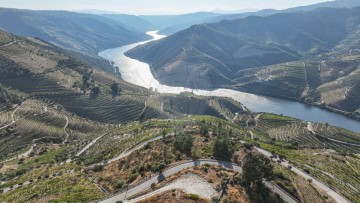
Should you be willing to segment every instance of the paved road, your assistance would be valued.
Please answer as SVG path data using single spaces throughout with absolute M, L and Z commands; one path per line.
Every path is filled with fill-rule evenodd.
M 306 179 L 312 179 L 312 184 L 316 185 L 317 186 L 323 190 L 330 196 L 335 199 L 336 202 L 341 203 L 347 203 L 348 201 L 343 197 L 327 186 L 323 183 L 317 180 L 313 177 L 299 169 L 293 166 L 292 166 L 291 170 L 297 174 L 301 176 Z M 272 155 L 273 154 L 265 150 L 255 147 L 256 150 L 268 157 L 271 157 Z M 282 166 L 287 167 L 290 165 L 288 161 L 284 161 L 280 163 Z
M 107 132 L 103 134 L 93 140 L 82 149 L 75 155 L 78 156 L 79 156 L 83 153 L 93 145 L 100 139 L 104 136 L 108 134 L 110 132 Z
M 147 144 L 155 141 L 158 140 L 162 139 L 162 136 L 158 136 L 158 137 L 153 138 L 138 145 L 130 150 L 124 152 L 118 156 L 107 161 L 107 163 L 111 163 L 118 160 L 122 159 L 128 156 L 134 152 L 142 148 Z M 171 134 L 167 134 L 166 136 L 172 136 L 175 134 L 173 133 L 169 133 Z
M 137 194 L 150 188 L 151 188 L 151 184 L 155 183 L 156 184 L 168 177 L 177 173 L 187 168 L 197 166 L 208 164 L 213 165 L 220 165 L 226 168 L 233 170 L 237 172 L 242 173 L 242 168 L 232 163 L 228 162 L 213 160 L 207 160 L 199 160 L 191 161 L 178 165 L 166 170 L 161 174 L 154 177 L 135 187 L 124 192 L 115 195 L 99 202 L 104 203 L 113 203 L 117 201 L 123 201 L 127 198 Z M 289 195 L 271 183 L 266 181 L 265 184 L 268 188 L 272 190 L 281 196 L 283 200 L 289 203 L 299 203 Z
M 221 162 L 210 160 L 200 160 L 196 161 L 193 161 L 187 162 L 169 169 L 165 171 L 161 174 L 156 176 L 145 182 L 141 184 L 136 187 L 129 190 L 116 195 L 100 202 L 105 203 L 112 203 L 118 201 L 122 201 L 126 199 L 126 197 L 129 197 L 137 194 L 145 190 L 150 188 L 152 183 L 158 184 L 156 183 L 158 183 L 162 180 L 183 170 L 190 167 L 198 166 L 206 164 L 217 165 L 221 165 L 227 168 L 233 169 L 233 170 L 241 173 L 242 172 L 242 168 L 231 163 L 227 162 Z

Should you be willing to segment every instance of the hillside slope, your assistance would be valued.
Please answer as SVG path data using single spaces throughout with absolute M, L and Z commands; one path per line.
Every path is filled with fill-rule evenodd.
M 224 87 L 233 88 L 244 91 L 300 101 L 304 101 L 308 97 L 308 102 L 315 102 L 319 105 L 344 110 L 344 114 L 358 111 L 356 88 L 359 81 L 356 76 L 357 72 L 358 51 L 360 47 L 360 6 L 349 9 L 320 8 L 314 11 L 278 14 L 267 17 L 251 17 L 212 24 L 197 25 L 158 41 L 139 46 L 126 53 L 130 57 L 149 63 L 155 77 L 164 84 L 173 85 L 175 80 L 177 85 L 187 86 L 196 83 L 198 77 L 205 78 L 212 88 Z M 330 91 L 326 89 L 328 83 L 333 83 L 340 87 Z M 343 89 L 341 94 L 329 93 L 339 89 Z M 318 67 L 323 63 L 334 65 Z M 347 82 L 343 82 L 345 76 Z
M 102 50 L 148 39 L 149 37 L 143 33 L 127 28 L 122 24 L 112 19 L 94 15 L 60 11 L 36 11 L 0 8 L 0 27 L 8 31 L 17 35 L 37 37 L 62 47 L 78 51 L 96 54 Z

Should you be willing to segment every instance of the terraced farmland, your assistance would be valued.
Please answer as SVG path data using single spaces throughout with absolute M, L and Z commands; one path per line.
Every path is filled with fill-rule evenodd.
M 85 120 L 71 115 L 70 113 L 58 110 L 58 108 L 38 100 L 27 100 L 20 106 L 14 115 L 15 123 L 12 125 L 0 131 L 1 135 L 0 142 L 0 159 L 4 159 L 6 157 L 12 157 L 26 150 L 34 143 L 49 143 L 60 144 L 67 139 L 72 141 L 69 150 L 69 152 L 73 151 L 75 153 L 77 149 L 85 145 L 90 140 L 94 138 L 98 134 L 110 128 L 103 124 L 98 124 L 94 122 Z
M 323 124 L 314 124 L 310 123 L 302 122 L 298 120 L 292 119 L 285 120 L 284 118 L 275 119 L 274 120 L 275 116 L 271 116 L 272 120 L 268 119 L 268 115 L 264 113 L 259 119 L 257 129 L 262 132 L 266 132 L 270 137 L 278 141 L 287 142 L 294 144 L 295 143 L 300 146 L 307 148 L 327 148 L 342 152 L 355 153 L 360 153 L 360 134 L 352 132 L 342 129 L 330 126 Z
M 86 151 L 81 155 L 81 159 L 84 160 L 86 165 L 97 163 L 113 158 L 125 151 L 145 141 L 158 136 L 161 136 L 163 132 L 168 133 L 172 132 L 174 129 L 174 127 L 169 127 L 169 123 L 165 121 L 161 121 L 157 122 L 149 122 L 141 124 L 132 123 L 113 130 L 104 136 Z
M 296 61 L 296 62 L 292 62 L 266 67 L 257 73 L 261 75 L 256 80 L 236 87 L 240 90 L 255 93 L 283 98 L 292 99 L 298 100 L 307 86 L 306 65 L 303 61 Z
M 180 95 L 162 95 L 163 107 L 164 111 L 168 112 L 175 115 L 208 115 L 215 116 L 221 118 L 230 120 L 233 119 L 236 113 L 247 113 L 247 110 L 243 108 L 242 104 L 231 99 L 227 98 L 198 97 L 191 94 L 184 94 Z
M 3 125 L 4 126 L 11 123 L 12 121 L 12 116 L 11 118 L 12 112 L 9 110 L 5 106 L 1 106 L 0 104 L 0 129 Z
M 29 94 L 37 95 L 48 94 L 54 94 L 69 93 L 72 91 L 59 84 L 58 81 L 46 77 L 46 76 L 42 75 L 38 75 L 36 76 L 32 76 L 28 77 L 18 78 L 0 79 L 0 83 L 13 88 Z
M 141 114 L 146 110 L 146 118 L 157 118 L 159 115 L 156 110 L 154 110 L 145 106 L 146 96 L 121 95 L 114 98 L 110 96 L 100 95 L 94 98 L 89 95 L 70 94 L 68 95 L 47 95 L 46 98 L 54 102 L 59 104 L 69 111 L 73 112 L 82 117 L 101 122 L 113 123 L 117 124 L 131 121 L 139 119 Z

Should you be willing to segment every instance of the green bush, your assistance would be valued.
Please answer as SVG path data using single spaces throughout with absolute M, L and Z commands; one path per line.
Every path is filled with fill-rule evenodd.
M 199 200 L 199 198 L 200 200 L 199 195 L 195 194 L 189 194 L 188 197 L 189 199 L 194 200 Z
M 115 188 L 118 189 L 119 189 L 123 187 L 125 183 L 125 181 L 121 179 L 122 180 L 118 180 L 114 185 Z
M 136 173 L 134 174 L 132 174 L 129 178 L 128 182 L 130 183 L 136 180 L 136 178 L 140 175 Z

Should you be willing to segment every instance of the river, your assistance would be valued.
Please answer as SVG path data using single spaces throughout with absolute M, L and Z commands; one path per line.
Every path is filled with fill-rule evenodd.
M 292 101 L 253 94 L 227 89 L 217 89 L 212 91 L 200 90 L 194 90 L 182 87 L 174 87 L 160 84 L 154 77 L 151 72 L 148 64 L 130 58 L 124 55 L 125 52 L 137 46 L 154 40 L 158 40 L 165 37 L 165 36 L 157 34 L 157 31 L 147 32 L 154 39 L 146 41 L 123 46 L 118 48 L 110 49 L 100 52 L 99 56 L 116 63 L 114 64 L 119 67 L 119 70 L 124 80 L 133 84 L 148 88 L 153 88 L 162 93 L 171 93 L 178 94 L 185 91 L 192 92 L 196 95 L 230 97 L 242 103 L 253 112 L 266 112 L 270 113 L 281 114 L 303 120 L 319 123 L 326 123 L 360 133 L 360 122 L 346 117 L 342 115 L 324 110 L 319 108 Z

